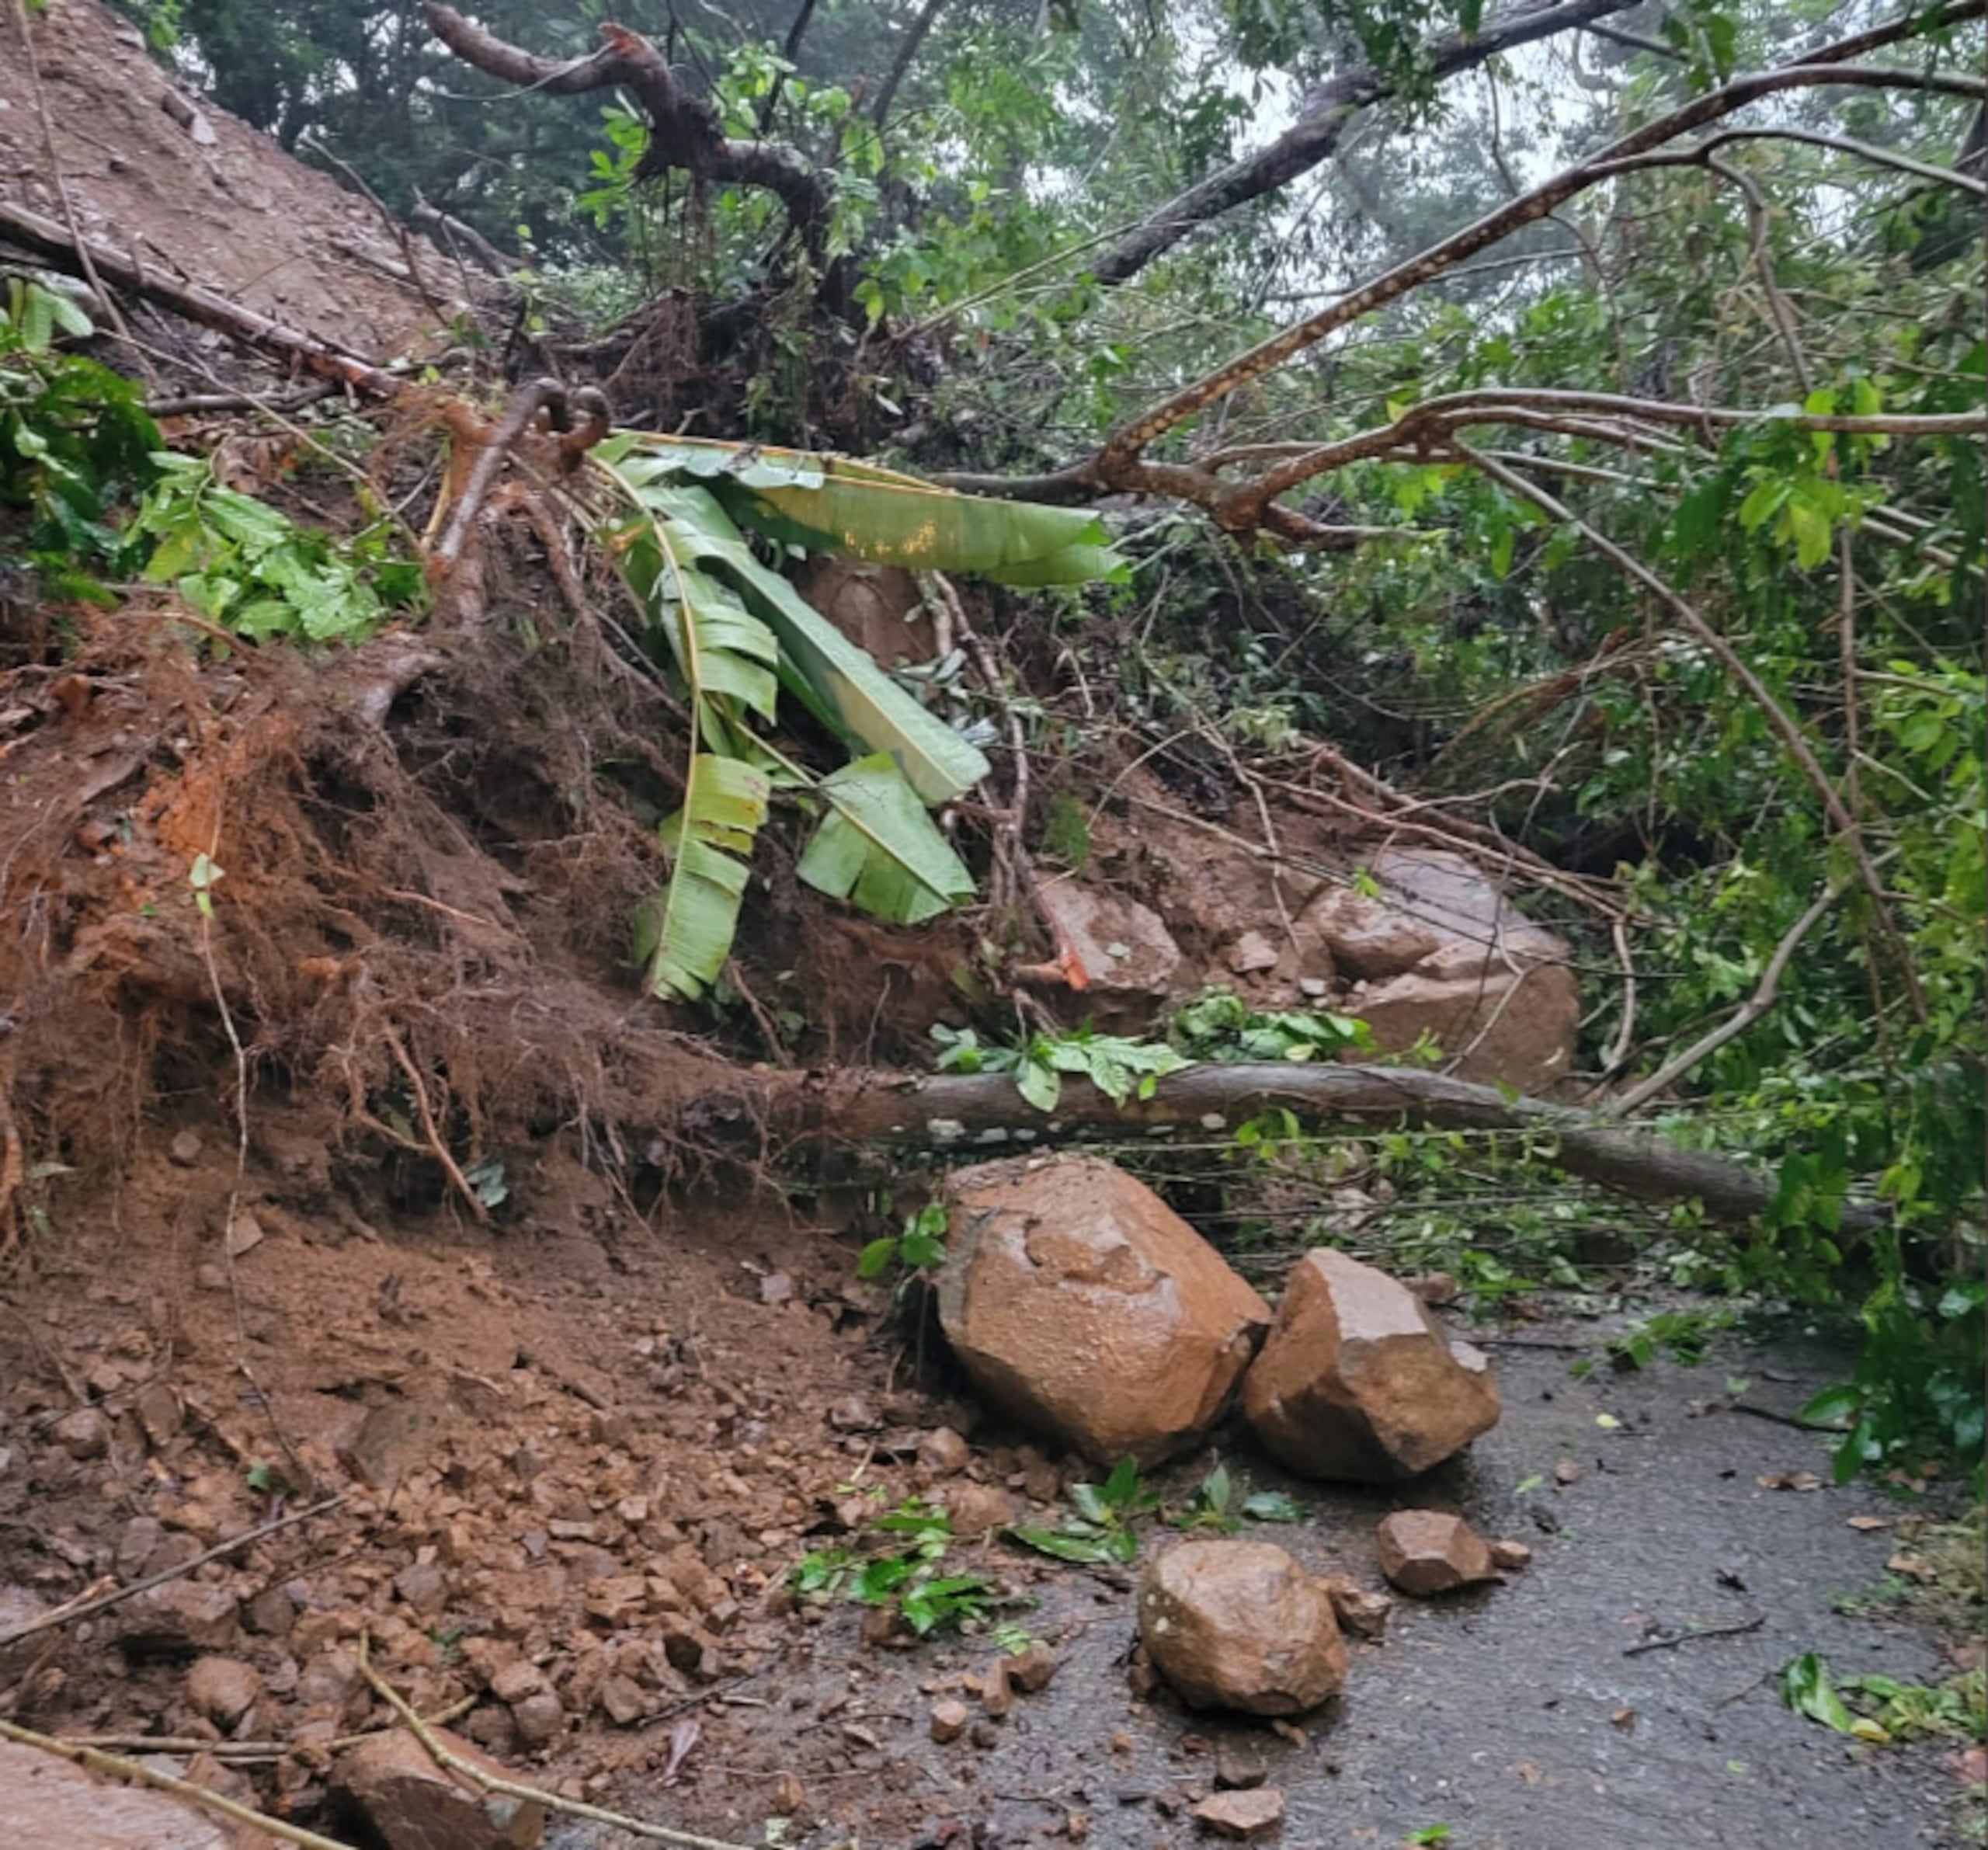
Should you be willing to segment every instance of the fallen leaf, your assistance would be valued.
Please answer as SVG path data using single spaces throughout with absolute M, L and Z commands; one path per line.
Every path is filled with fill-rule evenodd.
M 1963 1782 L 1972 1785 L 1988 1782 L 1988 1747 L 1976 1746 L 1966 1749 L 1954 1756 L 1953 1764 L 1956 1772 Z
M 1595 1422 L 1597 1425 L 1604 1430 L 1614 1430 L 1618 1428 L 1621 1423 L 1616 1417 L 1605 1413 L 1597 1415 Z
M 678 1720 L 671 1729 L 666 1758 L 660 1771 L 659 1783 L 666 1787 L 672 1784 L 690 1754 L 697 1747 L 701 1738 L 701 1726 L 694 1717 L 686 1716 Z
M 1885 1529 L 1890 1526 L 1888 1519 L 1871 1514 L 1855 1514 L 1847 1518 L 1847 1525 L 1861 1532 L 1870 1532 Z
M 1770 1490 L 1812 1492 L 1819 1490 L 1823 1487 L 1823 1480 L 1814 1473 L 1804 1470 L 1760 1476 L 1756 1480 L 1761 1487 Z
M 1888 1560 L 1885 1565 L 1888 1571 L 1903 1575 L 1922 1583 L 1930 1583 L 1938 1579 L 1938 1570 L 1922 1557 L 1907 1553 L 1896 1553 Z
M 1538 1785 L 1543 1775 L 1541 1769 L 1535 1763 L 1521 1762 L 1516 1765 L 1514 1770 L 1525 1785 L 1530 1786 Z
M 1638 1713 L 1632 1708 L 1624 1708 L 1614 1712 L 1610 1718 L 1612 1725 L 1625 1732 L 1632 1731 Z

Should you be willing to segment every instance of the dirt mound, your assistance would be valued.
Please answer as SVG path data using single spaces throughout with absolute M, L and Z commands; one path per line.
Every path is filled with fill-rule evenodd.
M 421 238 L 389 228 L 377 208 L 284 154 L 273 138 L 199 101 L 148 55 L 140 30 L 92 0 L 51 0 L 46 9 L 15 9 L 0 33 L 0 196 L 56 221 L 131 258 L 141 269 L 198 283 L 283 324 L 377 359 L 433 351 L 465 286 L 459 270 Z M 410 251 L 421 273 L 419 285 L 408 269 Z

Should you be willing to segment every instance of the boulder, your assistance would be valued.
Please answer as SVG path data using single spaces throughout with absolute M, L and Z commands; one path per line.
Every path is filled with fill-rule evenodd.
M 1496 1570 L 1489 1548 L 1460 1517 L 1431 1511 L 1417 1510 L 1394 1512 L 1382 1521 L 1376 1534 L 1381 1567 L 1388 1580 L 1404 1592 L 1419 1597 L 1441 1594 L 1496 1578 Z
M 1369 869 L 1373 892 L 1335 887 L 1321 893 L 1297 923 L 1301 937 L 1317 936 L 1329 950 L 1334 968 L 1361 984 L 1340 1005 L 1367 1023 L 1380 1052 L 1405 1052 L 1426 1034 L 1459 1063 L 1459 1076 L 1538 1092 L 1572 1069 L 1580 996 L 1563 941 L 1524 918 L 1491 880 L 1463 857 L 1440 850 L 1392 848 L 1376 856 Z
M 1422 1300 L 1385 1274 L 1330 1248 L 1312 1250 L 1292 1270 L 1270 1334 L 1244 1382 L 1243 1404 L 1249 1423 L 1267 1449 L 1289 1469 L 1313 1477 L 1387 1483 L 1410 1478 L 1444 1461 L 1496 1424 L 1500 1410 L 1497 1391 L 1482 1354 L 1467 1344 L 1452 1345 Z
M 985 1398 L 1017 1421 L 1108 1465 L 1129 1456 L 1147 1466 L 1191 1446 L 1223 1413 L 1270 1316 L 1266 1302 L 1150 1190 L 1104 1160 L 1082 1157 L 1048 1162 L 1009 1161 L 957 1171 L 949 1183 L 950 1257 L 937 1285 L 941 1324 L 961 1364 Z
M 105 1781 L 38 1749 L 0 1740 L 0 1844 L 24 1850 L 228 1850 L 237 1841 L 225 1822 L 158 1791 Z
M 471 1780 L 441 1768 L 411 1734 L 398 1730 L 371 1737 L 346 1751 L 334 1765 L 331 1784 L 342 1804 L 361 1817 L 384 1850 L 536 1850 L 544 1834 L 544 1810 L 536 1803 L 485 1793 Z M 465 1761 L 502 1777 L 504 1768 L 443 1729 L 432 1730 L 441 1744 Z
M 1086 980 L 1086 1000 L 1135 998 L 1142 1002 L 1166 994 L 1182 962 L 1180 948 L 1159 915 L 1138 902 L 1068 879 L 1051 879 L 1042 883 L 1039 904 L 1082 964 Z
M 1292 1716 L 1313 1709 L 1339 1691 L 1345 1679 L 1346 1654 L 1329 1597 L 1284 1550 L 1271 1544 L 1234 1540 L 1181 1542 L 1152 1562 L 1141 1580 L 1138 1612 L 1140 1637 L 1152 1666 L 1190 1708 L 1228 1708 L 1263 1716 Z
M 1541 965 L 1517 972 L 1500 970 L 1454 978 L 1416 971 L 1354 992 L 1343 1003 L 1346 1011 L 1368 1024 L 1375 1048 L 1384 1052 L 1406 1052 L 1426 1035 L 1450 1059 L 1458 1059 L 1457 1076 L 1480 1083 L 1503 1083 L 1528 1094 L 1540 1095 L 1571 1070 L 1580 1009 L 1578 988 L 1572 972 L 1561 965 Z

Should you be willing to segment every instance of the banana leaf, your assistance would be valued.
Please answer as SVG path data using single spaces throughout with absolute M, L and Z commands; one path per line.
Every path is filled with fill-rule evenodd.
M 780 681 L 826 725 L 855 745 L 893 753 L 920 798 L 928 805 L 944 804 L 982 781 L 989 767 L 980 753 L 894 683 L 864 651 L 813 610 L 787 580 L 759 562 L 718 501 L 697 485 L 671 486 L 656 475 L 641 485 L 641 500 L 674 556 L 695 566 L 700 577 L 724 579 L 777 639 Z
M 787 544 L 916 569 L 970 572 L 999 578 L 1017 567 L 1069 553 L 1062 576 L 1007 581 L 1034 584 L 1078 582 L 1108 575 L 1124 562 L 1110 550 L 1103 522 L 1088 511 L 963 495 L 871 465 L 759 445 L 728 446 L 698 440 L 643 438 L 642 454 L 707 485 L 735 520 Z
M 889 753 L 878 753 L 853 762 L 825 780 L 818 788 L 831 809 L 801 858 L 798 871 L 802 880 L 834 897 L 844 898 L 874 915 L 897 923 L 919 923 L 973 897 L 972 876 L 940 833 Z
M 669 883 L 638 913 L 635 949 L 649 993 L 666 1000 L 696 1000 L 716 979 L 732 948 L 749 870 L 744 861 L 766 815 L 769 786 L 762 773 L 740 760 L 700 751 L 690 761 L 684 805 L 659 826 L 659 833 L 672 866 Z

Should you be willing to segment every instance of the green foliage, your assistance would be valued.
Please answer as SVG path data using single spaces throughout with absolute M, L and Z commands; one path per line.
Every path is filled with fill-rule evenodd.
M 985 1618 L 994 1591 L 984 1576 L 940 1572 L 954 1540 L 944 1510 L 912 1498 L 869 1521 L 861 1547 L 840 1546 L 812 1552 L 801 1560 L 790 1574 L 790 1584 L 798 1595 L 817 1604 L 843 1598 L 867 1606 L 894 1606 L 912 1631 L 921 1638 Z
M 1080 1029 L 1062 1033 L 1034 1035 L 1016 1047 L 984 1047 L 972 1029 L 958 1031 L 936 1024 L 929 1031 L 941 1050 L 936 1064 L 940 1072 L 1011 1073 L 1023 1098 L 1044 1114 L 1054 1113 L 1060 1101 L 1062 1076 L 1068 1074 L 1085 1078 L 1115 1104 L 1153 1097 L 1159 1078 L 1192 1063 L 1166 1045 Z
M 110 601 L 96 574 L 121 575 L 133 568 L 134 548 L 116 523 L 116 511 L 151 479 L 159 438 L 134 384 L 89 358 L 57 350 L 57 336 L 85 339 L 94 332 L 88 318 L 65 294 L 33 280 L 13 277 L 0 311 L 0 509 L 20 509 L 26 519 L 20 551 L 51 597 Z
M 171 585 L 186 603 L 211 622 L 256 642 L 280 639 L 323 644 L 356 642 L 374 631 L 395 607 L 413 605 L 422 593 L 419 566 L 394 556 L 384 523 L 342 543 L 297 524 L 267 504 L 221 485 L 210 460 L 161 451 L 151 456 L 158 475 L 132 522 L 132 531 L 155 542 L 143 575 L 151 582 Z
M 1277 1491 L 1247 1493 L 1237 1498 L 1236 1485 L 1225 1466 L 1218 1464 L 1197 1487 L 1186 1508 L 1169 1512 L 1166 1519 L 1172 1526 L 1190 1531 L 1208 1528 L 1224 1535 L 1236 1533 L 1245 1521 L 1292 1524 L 1305 1519 L 1305 1507 L 1287 1494 Z
M 1291 1061 L 1297 1063 L 1335 1057 L 1343 1050 L 1368 1051 L 1373 1045 L 1365 1023 L 1328 1011 L 1294 1010 L 1255 1011 L 1232 990 L 1218 986 L 1203 992 L 1177 1010 L 1169 1027 L 1170 1040 L 1191 1059 L 1219 1062 Z
M 1834 1731 L 1877 1746 L 1922 1739 L 1941 1739 L 1979 1744 L 1988 1740 L 1988 1693 L 1984 1691 L 1984 1672 L 1979 1666 L 1936 1686 L 1906 1683 L 1874 1673 L 1833 1680 L 1826 1660 L 1811 1650 L 1789 1661 L 1779 1672 L 1778 1687 L 1785 1706 Z
M 1988 1335 L 1984 1335 L 1988 1288 L 1979 1278 L 1956 1279 L 1940 1289 L 1928 1289 L 1903 1276 L 1892 1260 L 1888 1276 L 1866 1301 L 1861 1313 L 1865 1338 L 1851 1382 L 1824 1390 L 1804 1408 L 1804 1417 L 1818 1422 L 1849 1421 L 1848 1430 L 1834 1448 L 1834 1475 L 1841 1483 L 1863 1469 L 1882 1466 L 1910 1451 L 1936 1450 L 1959 1461 L 1980 1483 L 1984 1444 L 1983 1375 L 1988 1370 Z
M 1115 1466 L 1103 1484 L 1079 1483 L 1069 1487 L 1070 1506 L 1055 1528 L 1015 1528 L 1008 1532 L 1013 1539 L 1039 1553 L 1074 1563 L 1128 1564 L 1137 1558 L 1139 1544 L 1135 1525 L 1159 1511 L 1159 1495 L 1143 1481 L 1135 1461 L 1127 1458 Z
M 717 980 L 735 935 L 753 843 L 775 788 L 808 790 L 822 818 L 797 868 L 808 885 L 896 923 L 919 923 L 971 898 L 972 877 L 926 812 L 979 782 L 989 769 L 979 752 L 914 700 L 753 554 L 734 519 L 785 544 L 824 544 L 857 556 L 1001 574 L 1034 563 L 1078 575 L 1107 569 L 1094 517 L 949 494 L 888 471 L 792 451 L 620 433 L 589 453 L 617 509 L 603 538 L 672 656 L 690 698 L 699 739 L 686 777 L 686 802 L 660 828 L 673 870 L 668 886 L 638 916 L 635 946 L 652 994 L 694 1001 Z M 819 781 L 751 729 L 773 718 L 780 690 L 863 755 Z
M 943 1204 L 933 1201 L 907 1217 L 898 1235 L 882 1236 L 864 1245 L 859 1255 L 856 1270 L 859 1279 L 875 1280 L 894 1264 L 913 1277 L 935 1271 L 946 1262 L 948 1218 Z

